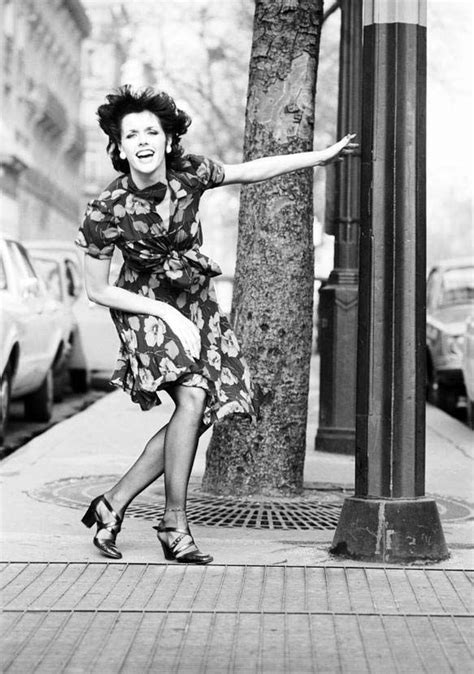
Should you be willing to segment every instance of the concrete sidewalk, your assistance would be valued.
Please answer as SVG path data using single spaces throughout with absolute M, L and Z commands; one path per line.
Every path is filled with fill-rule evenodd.
M 341 560 L 328 554 L 339 507 L 353 485 L 354 458 L 313 452 L 317 421 L 317 361 L 313 362 L 305 478 L 308 490 L 298 503 L 315 524 L 307 528 L 287 528 L 293 505 L 282 502 L 274 511 L 276 528 L 192 525 L 200 549 L 214 554 L 214 564 L 204 568 L 165 564 L 151 526 L 164 497 L 160 482 L 138 497 L 118 539 L 124 558 L 116 562 L 100 557 L 80 519 L 87 503 L 130 465 L 150 435 L 166 421 L 172 409 L 169 403 L 144 414 L 119 390 L 40 436 L 0 463 L 2 487 L 2 560 L 4 663 L 8 671 L 83 672 L 153 671 L 220 672 L 366 672 L 468 671 L 473 662 L 469 620 L 472 591 L 473 434 L 468 428 L 431 406 L 427 411 L 427 492 L 436 495 L 451 556 L 445 563 L 421 567 L 385 567 Z M 190 488 L 191 521 L 198 522 L 229 506 L 225 499 L 205 499 L 199 489 L 208 437 L 202 439 Z

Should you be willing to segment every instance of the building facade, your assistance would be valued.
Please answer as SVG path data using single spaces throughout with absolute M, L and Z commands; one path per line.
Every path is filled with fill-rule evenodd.
M 21 239 L 34 238 L 71 238 L 77 228 L 82 201 L 82 159 L 85 149 L 85 138 L 80 119 L 81 87 L 81 46 L 90 31 L 90 23 L 80 0 L 0 0 L 0 49 L 3 56 L 0 72 L 0 83 L 2 115 L 0 130 L 0 202 L 1 228 L 4 233 Z
M 82 96 L 81 118 L 85 132 L 86 146 L 84 164 L 83 204 L 97 196 L 116 175 L 106 151 L 107 139 L 98 124 L 96 113 L 98 106 L 105 101 L 105 95 L 122 83 L 122 70 L 127 58 L 128 41 L 127 36 L 128 17 L 124 3 L 114 0 L 82 0 L 92 24 L 91 33 L 83 45 Z

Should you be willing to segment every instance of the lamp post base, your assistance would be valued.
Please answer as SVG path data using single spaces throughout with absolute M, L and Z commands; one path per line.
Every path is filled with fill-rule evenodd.
M 407 563 L 419 561 L 433 562 L 449 558 L 449 553 L 445 540 L 436 503 L 433 499 L 424 497 L 409 499 L 384 499 L 364 497 L 350 497 L 345 500 L 330 552 L 335 555 L 364 561 L 384 563 Z

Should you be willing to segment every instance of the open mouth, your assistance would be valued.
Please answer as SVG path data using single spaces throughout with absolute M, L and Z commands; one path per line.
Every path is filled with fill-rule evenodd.
M 137 158 L 142 159 L 146 159 L 150 158 L 154 156 L 154 151 L 150 150 L 142 150 L 136 153 Z

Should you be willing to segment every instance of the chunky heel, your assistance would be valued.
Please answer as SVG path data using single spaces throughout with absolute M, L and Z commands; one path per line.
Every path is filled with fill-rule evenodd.
M 206 565 L 213 561 L 213 556 L 203 553 L 197 548 L 188 526 L 182 529 L 171 527 L 166 527 L 163 522 L 160 525 L 152 527 L 157 531 L 157 537 L 162 547 L 164 556 L 167 561 L 175 561 L 181 563 Z M 171 533 L 176 535 L 170 542 L 169 539 Z
M 174 559 L 173 555 L 167 545 L 162 541 L 158 538 L 159 541 L 163 550 L 163 552 L 164 556 L 167 561 L 173 561 Z M 155 527 L 153 528 L 157 529 L 159 528 Z
M 103 495 L 93 499 L 89 506 L 81 521 L 86 527 L 91 528 L 96 522 L 97 526 L 97 532 L 93 540 L 94 545 L 106 556 L 116 559 L 120 559 L 122 555 L 115 545 L 116 537 L 121 528 L 122 520 L 113 509 L 107 499 Z M 103 514 L 104 506 L 110 516 L 110 520 L 105 519 L 104 515 L 99 512 L 98 508 L 100 505 Z M 109 538 L 98 537 L 97 535 L 101 530 L 105 530 L 109 532 Z
M 83 517 L 81 521 L 86 527 L 91 528 L 96 522 L 96 514 L 95 507 L 91 504 Z

